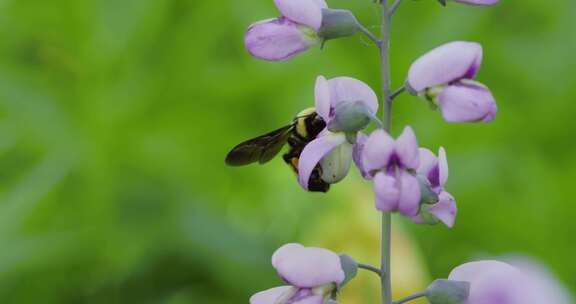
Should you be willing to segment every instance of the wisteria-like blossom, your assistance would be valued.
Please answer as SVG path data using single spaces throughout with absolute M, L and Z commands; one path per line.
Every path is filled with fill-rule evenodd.
M 474 80 L 479 70 L 482 60 L 482 48 L 479 43 L 457 41 L 445 44 L 430 51 L 415 61 L 410 68 L 407 81 L 408 90 L 431 101 L 440 108 L 444 119 L 449 122 L 488 122 L 493 120 L 497 111 L 495 99 L 489 89 L 482 84 Z
M 260 59 L 272 61 L 280 61 L 287 60 L 306 50 L 312 46 L 320 42 L 318 32 L 322 24 L 322 9 L 328 8 L 325 0 L 274 0 L 277 8 L 282 15 L 281 17 L 258 22 L 251 25 L 245 35 L 245 45 L 250 54 Z
M 353 145 L 349 140 L 350 136 L 344 132 L 330 132 L 327 127 L 319 136 L 305 147 L 301 154 L 298 168 L 300 185 L 306 189 L 312 172 L 316 165 L 320 164 L 322 169 L 322 179 L 328 183 L 335 183 L 342 180 L 348 173 L 352 161 Z M 378 109 L 378 99 L 373 90 L 363 82 L 349 77 L 339 77 L 328 80 L 324 76 L 319 76 L 316 81 L 315 92 L 315 105 L 317 114 L 330 126 L 337 117 L 339 110 L 353 104 L 359 104 L 373 115 Z
M 322 248 L 309 247 L 305 247 L 299 244 L 286 244 L 278 249 L 272 256 L 272 265 L 277 270 L 278 274 L 290 286 L 283 286 L 270 289 L 260 292 L 252 296 L 250 300 L 250 304 L 320 304 L 324 303 L 334 289 L 345 280 L 345 274 L 342 268 L 339 256 L 335 253 Z
M 376 198 L 376 208 L 384 212 L 394 212 L 398 211 L 402 214 L 409 217 L 416 216 L 419 210 L 419 205 L 421 194 L 419 182 L 414 173 L 419 166 L 419 153 L 417 141 L 414 132 L 410 127 L 406 127 L 396 141 L 387 133 L 381 129 L 376 130 L 366 139 L 361 148 L 361 161 L 357 165 L 366 177 L 373 180 L 373 185 Z
M 444 190 L 448 177 L 448 162 L 444 148 L 439 148 L 438 157 L 435 156 L 433 152 L 425 148 L 419 148 L 420 165 L 417 170 L 417 174 L 428 182 L 431 190 L 438 195 L 438 202 L 431 204 L 422 204 L 419 214 L 412 218 L 415 223 L 425 223 L 430 215 L 434 221 L 440 221 L 449 227 L 453 227 L 457 211 L 456 203 L 452 195 Z
M 531 262 L 527 263 L 525 261 L 514 266 L 508 263 L 492 260 L 467 263 L 462 265 L 454 269 L 449 276 L 449 280 L 469 282 L 471 284 L 469 297 L 466 304 L 542 304 L 546 303 L 553 304 L 567 304 L 572 303 L 563 287 L 546 271 L 540 266 Z

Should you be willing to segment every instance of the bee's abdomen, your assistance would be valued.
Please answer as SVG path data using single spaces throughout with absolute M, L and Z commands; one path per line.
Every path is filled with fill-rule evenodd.
M 296 133 L 288 138 L 288 143 L 289 147 L 288 152 L 283 155 L 284 160 L 293 170 L 298 175 L 298 166 L 300 157 L 303 149 L 307 143 L 300 137 Z M 308 184 L 308 190 L 312 192 L 327 192 L 331 186 L 329 184 L 322 180 L 321 175 L 322 177 L 321 167 L 319 163 L 313 170 L 310 177 Z

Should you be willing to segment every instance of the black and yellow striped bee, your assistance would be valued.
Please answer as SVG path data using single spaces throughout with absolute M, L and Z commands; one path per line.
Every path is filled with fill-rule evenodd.
M 324 120 L 316 113 L 315 108 L 308 108 L 299 113 L 289 125 L 283 127 L 265 134 L 241 143 L 234 147 L 228 154 L 225 161 L 228 166 L 242 166 L 257 162 L 263 164 L 269 161 L 277 155 L 285 144 L 288 143 L 289 147 L 288 151 L 283 156 L 284 161 L 298 174 L 298 162 L 303 149 L 310 142 L 315 139 L 320 132 L 327 126 Z M 319 163 L 314 169 L 311 175 L 308 185 L 309 191 L 318 192 L 328 192 L 330 185 L 322 179 L 322 169 Z

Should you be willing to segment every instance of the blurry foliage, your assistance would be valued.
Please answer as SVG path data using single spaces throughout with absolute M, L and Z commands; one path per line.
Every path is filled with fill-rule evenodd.
M 315 75 L 358 77 L 378 89 L 377 53 L 367 40 L 359 36 L 328 43 L 324 52 L 314 49 L 287 63 L 260 62 L 249 57 L 242 47 L 242 34 L 249 23 L 276 14 L 270 1 L 127 0 L 1 0 L 0 7 L 0 303 L 245 303 L 251 293 L 280 283 L 269 264 L 270 253 L 281 243 L 299 241 L 337 246 L 334 250 L 355 251 L 344 246 L 361 242 L 366 258 L 375 257 L 378 247 L 375 236 L 367 236 L 362 222 L 332 220 L 334 231 L 348 230 L 338 243 L 325 223 L 327 214 L 346 214 L 346 208 L 372 208 L 369 186 L 361 186 L 356 172 L 327 195 L 309 194 L 300 190 L 293 175 L 278 158 L 264 167 L 226 168 L 222 159 L 231 145 L 289 122 L 294 113 L 312 104 Z M 452 4 L 443 10 L 435 1 L 405 1 L 394 21 L 392 49 L 394 86 L 400 85 L 411 60 L 434 46 L 455 39 L 480 41 L 486 54 L 479 80 L 490 86 L 499 101 L 500 114 L 492 125 L 449 125 L 414 97 L 402 96 L 395 103 L 394 123 L 396 132 L 403 124 L 412 123 L 424 147 L 446 146 L 452 171 L 448 187 L 459 201 L 460 213 L 455 229 L 398 224 L 408 228 L 417 243 L 426 266 L 414 265 L 425 275 L 445 277 L 452 267 L 471 258 L 513 252 L 532 254 L 550 266 L 573 290 L 576 286 L 574 199 L 576 174 L 576 115 L 575 1 L 505 0 L 495 8 L 481 9 Z M 365 24 L 376 32 L 378 15 L 370 1 L 333 0 L 330 6 L 351 8 Z

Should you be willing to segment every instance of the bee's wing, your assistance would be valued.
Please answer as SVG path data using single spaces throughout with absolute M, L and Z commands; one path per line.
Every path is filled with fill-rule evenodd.
M 230 166 L 241 166 L 250 164 L 256 162 L 262 164 L 267 162 L 277 155 L 286 142 L 294 125 L 292 124 L 241 143 L 232 149 L 228 154 L 226 158 L 225 163 Z

